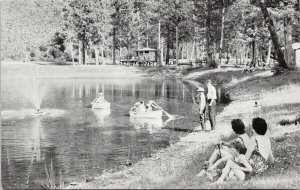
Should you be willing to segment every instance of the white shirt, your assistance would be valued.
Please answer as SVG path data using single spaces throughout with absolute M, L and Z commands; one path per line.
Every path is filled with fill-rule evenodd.
M 207 99 L 216 100 L 217 99 L 216 90 L 214 86 L 210 84 L 206 87 L 208 87 L 207 98 Z
M 249 136 L 245 133 L 241 135 L 238 136 L 241 138 L 242 138 L 244 144 L 247 149 L 248 149 L 248 148 L 250 144 L 250 140 Z
M 269 156 L 273 156 L 271 146 L 270 138 L 268 136 L 264 135 L 256 135 L 254 140 L 255 142 L 255 138 L 257 140 L 258 148 L 261 155 L 267 160 L 268 160 Z

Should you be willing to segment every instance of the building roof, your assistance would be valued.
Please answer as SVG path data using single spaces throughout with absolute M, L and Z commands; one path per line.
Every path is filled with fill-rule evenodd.
M 293 42 L 292 47 L 294 50 L 299 49 L 300 49 L 300 43 L 294 43 Z
M 157 49 L 147 48 L 141 48 L 143 49 L 134 50 L 137 52 L 141 52 L 150 51 L 148 52 L 153 51 L 151 52 L 159 51 Z

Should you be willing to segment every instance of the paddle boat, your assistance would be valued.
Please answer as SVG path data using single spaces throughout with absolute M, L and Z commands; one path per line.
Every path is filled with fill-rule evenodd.
M 91 103 L 93 109 L 103 109 L 110 108 L 110 102 L 106 101 L 104 98 L 104 97 L 103 93 L 99 93 L 97 96 Z

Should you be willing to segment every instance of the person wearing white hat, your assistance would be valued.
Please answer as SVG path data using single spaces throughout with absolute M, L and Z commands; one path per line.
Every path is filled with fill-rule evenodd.
M 198 99 L 197 103 L 199 104 L 199 112 L 200 122 L 201 130 L 206 130 L 205 121 L 205 117 L 206 103 L 206 99 L 204 93 L 204 88 L 200 87 L 197 89 L 198 95 Z

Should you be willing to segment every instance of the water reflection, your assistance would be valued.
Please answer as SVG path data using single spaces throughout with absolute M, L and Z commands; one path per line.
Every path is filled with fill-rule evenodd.
M 133 124 L 136 129 L 142 129 L 144 128 L 148 130 L 150 134 L 153 134 L 158 129 L 163 127 L 163 120 L 160 118 L 140 118 L 130 117 L 129 119 L 132 124 Z
M 105 108 L 107 109 L 92 109 L 92 110 L 97 118 L 97 122 L 101 123 L 99 124 L 104 124 L 105 118 L 110 115 L 111 111 L 110 108 Z

